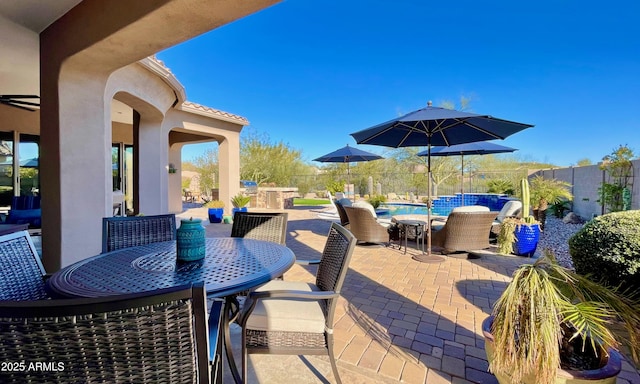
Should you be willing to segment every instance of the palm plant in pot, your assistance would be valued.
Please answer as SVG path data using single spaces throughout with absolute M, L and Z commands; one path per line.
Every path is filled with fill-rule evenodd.
M 621 367 L 620 355 L 617 351 L 621 339 L 627 345 L 635 362 L 638 363 L 640 354 L 640 302 L 604 286 L 559 265 L 552 253 L 547 253 L 534 263 L 521 266 L 515 271 L 512 280 L 494 306 L 492 314 L 482 324 L 489 369 L 501 383 L 614 383 Z
M 505 218 L 501 225 L 497 240 L 498 244 L 498 250 L 500 253 L 509 254 L 513 253 L 517 255 L 532 257 L 536 250 L 540 234 L 540 225 L 530 213 L 530 199 L 529 184 L 527 178 L 521 179 L 521 189 L 522 213 L 520 218 Z
M 251 198 L 241 193 L 237 194 L 231 198 L 231 202 L 234 208 L 233 207 L 232 212 L 235 216 L 235 212 L 240 211 L 244 212 L 248 210 L 247 209 L 246 205 L 249 204 Z
M 531 181 L 530 193 L 531 195 L 531 203 L 534 217 L 540 224 L 543 231 L 546 220 L 546 212 L 550 205 L 553 205 L 564 200 L 570 200 L 574 197 L 570 191 L 571 184 L 567 182 L 555 179 L 546 179 L 540 176 L 535 176 Z

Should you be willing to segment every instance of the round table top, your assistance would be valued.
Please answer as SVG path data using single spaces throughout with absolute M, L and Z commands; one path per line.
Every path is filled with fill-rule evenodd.
M 295 256 L 289 248 L 273 242 L 239 238 L 207 238 L 206 243 L 206 258 L 200 261 L 185 263 L 176 263 L 176 241 L 162 242 L 122 249 L 102 254 L 80 261 L 57 272 L 47 281 L 52 290 L 64 296 L 77 297 L 96 297 L 141 292 L 203 281 L 209 297 L 222 297 L 235 294 L 263 284 L 276 277 L 280 276 L 294 264 Z

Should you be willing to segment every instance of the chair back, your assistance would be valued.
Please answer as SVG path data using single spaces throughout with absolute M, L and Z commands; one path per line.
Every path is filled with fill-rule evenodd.
M 237 211 L 234 215 L 231 233 L 231 237 L 236 237 L 252 239 L 269 241 L 285 245 L 287 229 L 288 213 L 284 212 L 243 212 Z
M 339 294 L 340 293 L 357 240 L 353 234 L 343 227 L 332 222 L 322 255 L 316 276 L 316 286 L 324 291 L 333 291 Z M 327 320 L 327 324 L 331 329 L 333 322 L 333 318 L 338 299 L 329 299 L 323 308 Z
M 44 277 L 45 271 L 28 231 L 20 231 L 18 232 L 0 236 L 0 300 L 10 300 L 14 301 L 47 299 L 48 295 L 45 289 Z
M 103 382 L 110 383 L 123 382 L 148 383 L 168 382 L 183 383 L 209 383 L 209 351 L 206 316 L 206 300 L 204 288 L 201 284 L 195 287 L 185 286 L 123 296 L 113 296 L 97 299 L 66 299 L 23 302 L 0 302 L 0 357 L 7 362 L 23 362 L 28 365 L 23 369 L 0 373 L 3 382 Z M 27 366 L 36 362 L 48 364 L 45 371 L 39 369 L 29 370 Z
M 107 217 L 103 218 L 102 248 L 102 253 L 113 251 L 118 249 L 160 242 L 176 240 L 176 221 L 175 214 L 165 214 L 161 215 L 120 217 Z
M 346 213 L 349 219 L 349 229 L 352 233 L 360 242 L 377 243 L 385 243 L 389 241 L 389 235 L 385 226 L 378 222 L 371 212 L 367 208 L 357 207 L 344 207 Z
M 453 212 L 449 215 L 445 225 L 442 229 L 432 234 L 432 245 L 436 245 L 452 251 L 467 251 L 483 249 L 490 247 L 489 238 L 493 221 L 498 213 L 494 211 L 492 212 Z
M 340 218 L 340 224 L 344 227 L 348 227 L 349 225 L 349 219 L 345 210 L 344 205 L 339 201 L 341 200 L 337 200 L 335 201 L 334 202 L 336 207 Z
M 517 216 L 522 208 L 522 202 L 517 200 L 511 200 L 507 201 L 499 212 L 496 219 L 499 223 L 503 222 L 505 218 L 509 217 L 513 217 Z

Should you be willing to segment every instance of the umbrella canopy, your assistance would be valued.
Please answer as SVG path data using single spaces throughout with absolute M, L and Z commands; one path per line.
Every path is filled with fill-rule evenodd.
M 312 161 L 324 162 L 347 163 L 348 184 L 350 184 L 350 162 L 356 162 L 369 161 L 383 159 L 383 157 L 376 154 L 351 147 L 347 144 L 346 146 L 315 159 Z
M 325 162 L 340 162 L 345 163 L 354 162 L 369 161 L 373 160 L 382 159 L 383 157 L 376 154 L 365 151 L 352 147 L 347 144 L 346 146 L 337 150 L 317 158 L 312 161 Z
M 477 142 L 448 146 L 431 147 L 431 156 L 448 156 L 461 155 L 461 174 L 462 178 L 461 189 L 462 205 L 464 205 L 464 155 L 481 155 L 503 153 L 508 153 L 516 151 L 517 149 L 489 142 L 484 141 L 482 142 Z M 422 151 L 417 154 L 419 156 L 428 156 L 428 151 Z
M 431 178 L 430 156 L 431 146 L 445 146 L 497 139 L 503 139 L 526 128 L 532 127 L 532 125 L 499 119 L 488 115 L 482 115 L 435 107 L 429 102 L 427 107 L 363 130 L 351 134 L 358 144 L 365 144 L 395 147 L 427 146 L 428 183 Z M 444 259 L 437 257 L 431 257 L 431 239 L 430 210 L 429 208 L 427 229 L 428 235 L 428 248 L 426 256 L 415 256 L 414 259 L 426 262 L 440 261 Z M 430 209 L 431 201 L 431 193 L 430 186 L 428 186 L 428 204 Z

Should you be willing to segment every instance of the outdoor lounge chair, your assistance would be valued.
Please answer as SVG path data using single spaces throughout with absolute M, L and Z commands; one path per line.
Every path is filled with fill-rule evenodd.
M 432 246 L 438 246 L 443 248 L 442 253 L 447 254 L 461 251 L 465 252 L 483 249 L 490 247 L 489 238 L 492 224 L 494 219 L 496 218 L 497 212 L 452 212 L 443 227 L 439 230 L 432 233 Z
M 23 362 L 25 369 L 3 370 L 0 374 L 0 382 L 48 382 L 71 383 L 101 382 L 108 383 L 124 382 L 141 383 L 214 383 L 221 370 L 220 339 L 221 300 L 214 303 L 208 321 L 204 286 L 200 284 L 146 292 L 141 294 L 110 296 L 97 299 L 64 299 L 21 302 L 9 301 L 0 302 L 0 354 L 5 362 Z
M 117 217 L 109 217 L 103 218 L 102 247 L 103 253 L 119 249 L 158 242 L 169 241 L 176 240 L 176 220 L 174 214 L 163 214 L 165 215 L 141 216 Z
M 9 300 L 14 301 L 47 299 L 49 296 L 45 288 L 45 271 L 28 231 L 21 231 L 1 236 L 0 237 L 0 300 Z
M 236 237 L 270 241 L 280 244 L 285 245 L 287 229 L 288 213 L 284 212 L 242 212 L 238 211 L 234 213 L 231 237 Z
M 244 382 L 247 383 L 247 374 L 248 354 L 319 355 L 328 354 L 336 382 L 341 384 L 333 350 L 333 332 L 334 314 L 356 241 L 355 237 L 347 230 L 334 222 L 330 229 L 316 276 L 315 284 L 282 280 L 274 280 L 257 289 L 248 296 L 240 317 L 240 323 L 242 327 L 242 365 Z M 282 377 L 283 383 L 288 378 Z
M 389 241 L 389 234 L 387 230 L 388 226 L 386 226 L 377 221 L 368 208 L 356 207 L 344 207 L 344 208 L 349 220 L 349 229 L 357 239 L 358 242 L 373 243 L 382 243 L 387 244 Z
M 511 200 L 506 202 L 498 214 L 492 225 L 492 233 L 497 236 L 500 231 L 501 225 L 505 218 L 512 217 L 516 217 L 520 214 L 522 207 L 522 202 L 518 200 Z

